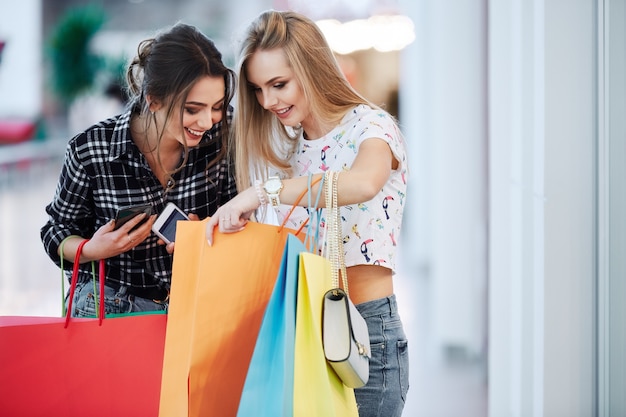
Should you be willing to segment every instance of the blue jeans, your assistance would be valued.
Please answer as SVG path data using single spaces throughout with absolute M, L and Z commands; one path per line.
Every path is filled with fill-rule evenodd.
M 117 291 L 110 287 L 105 285 L 104 303 L 105 305 L 105 314 L 121 314 L 150 311 L 166 311 L 168 306 L 167 302 L 161 303 L 127 294 L 127 287 L 121 287 Z M 99 293 L 98 283 L 96 283 L 96 290 L 94 294 L 94 284 L 92 280 L 84 283 L 78 283 L 75 291 L 71 315 L 73 317 L 96 317 L 97 313 L 95 300 Z
M 404 406 L 408 389 L 409 371 L 408 345 L 401 320 L 397 310 L 396 297 L 392 296 L 355 305 L 367 323 L 370 339 L 371 352 L 369 380 L 365 386 L 354 390 L 359 412 L 359 417 L 397 417 L 401 416 Z

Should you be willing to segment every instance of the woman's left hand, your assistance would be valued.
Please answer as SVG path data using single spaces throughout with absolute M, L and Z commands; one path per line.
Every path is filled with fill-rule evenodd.
M 254 212 L 259 206 L 259 199 L 253 186 L 249 188 L 243 191 L 218 209 L 211 217 L 206 225 L 206 236 L 208 244 L 212 246 L 213 240 L 213 233 L 216 226 L 218 226 L 221 233 L 231 233 L 241 231 L 245 226 Z

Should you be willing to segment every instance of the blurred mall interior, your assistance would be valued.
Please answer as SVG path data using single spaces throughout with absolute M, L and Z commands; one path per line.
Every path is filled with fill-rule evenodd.
M 410 387 L 404 415 L 412 417 L 585 417 L 626 416 L 626 369 L 625 282 L 626 264 L 622 253 L 626 245 L 625 199 L 626 119 L 626 7 L 622 0 L 358 0 L 239 0 L 233 3 L 214 0 L 54 0 L 0 1 L 0 315 L 60 315 L 61 305 L 60 270 L 45 256 L 38 233 L 46 218 L 44 208 L 53 195 L 66 141 L 77 132 L 121 109 L 114 90 L 121 65 L 134 54 L 138 41 L 180 20 L 197 26 L 215 41 L 229 66 L 235 67 L 238 32 L 260 12 L 268 8 L 297 10 L 314 19 L 324 31 L 348 79 L 365 96 L 397 116 L 408 143 L 411 169 L 403 234 L 401 268 L 394 281 L 410 347 Z M 89 52 L 103 59 L 80 94 L 58 92 L 50 40 L 64 17 L 88 5 L 102 12 L 89 41 Z

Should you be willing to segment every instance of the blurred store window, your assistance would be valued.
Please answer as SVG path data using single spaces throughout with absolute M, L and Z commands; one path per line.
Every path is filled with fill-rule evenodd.
M 398 98 L 401 51 L 415 40 L 415 32 L 413 23 L 410 17 L 402 14 L 402 9 L 397 1 L 366 1 L 354 2 L 337 0 L 331 1 L 311 2 L 303 0 L 290 0 L 285 2 L 276 2 L 305 14 L 315 20 L 327 39 L 338 59 L 347 78 L 356 89 L 367 98 L 399 118 Z
M 2 61 L 2 56 L 4 49 L 6 45 L 6 41 L 4 40 L 0 40 L 0 65 Z

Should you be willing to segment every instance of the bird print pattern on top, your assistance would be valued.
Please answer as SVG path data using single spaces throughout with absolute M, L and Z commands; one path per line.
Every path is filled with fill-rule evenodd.
M 397 257 L 397 242 L 400 234 L 401 222 L 405 201 L 408 170 L 406 147 L 403 137 L 390 115 L 382 110 L 373 109 L 365 105 L 359 105 L 345 115 L 340 124 L 325 136 L 315 140 L 308 140 L 301 137 L 292 164 L 295 168 L 294 176 L 305 176 L 330 170 L 339 171 L 349 170 L 356 157 L 359 146 L 366 140 L 376 138 L 385 140 L 399 164 L 397 170 L 392 170 L 390 178 L 374 198 L 367 202 L 341 207 L 342 235 L 344 245 L 346 266 L 365 264 L 379 265 L 392 269 L 395 273 Z M 288 217 L 287 226 L 297 229 L 309 216 L 308 209 L 298 208 Z M 323 246 L 325 229 L 325 211 L 322 210 L 319 232 L 319 248 Z M 281 205 L 277 208 L 278 220 L 282 222 L 292 206 Z

